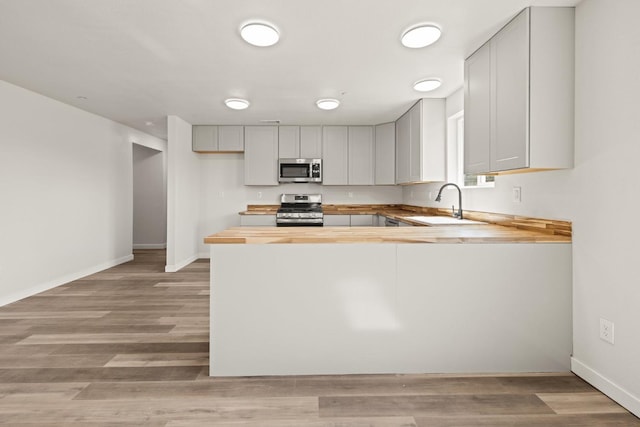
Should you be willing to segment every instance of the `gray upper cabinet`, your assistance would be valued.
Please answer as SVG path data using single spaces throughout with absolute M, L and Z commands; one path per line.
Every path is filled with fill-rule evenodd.
M 227 125 L 223 126 L 218 126 L 218 147 L 220 152 L 240 152 L 244 151 L 244 126 L 236 126 Z
M 574 8 L 550 7 L 532 7 L 524 10 L 510 22 L 465 62 L 465 173 L 496 173 L 512 171 L 526 171 L 569 168 L 573 167 L 574 77 Z
M 323 178 L 323 185 L 348 185 L 348 126 L 325 126 L 322 128 Z
M 403 184 L 425 182 L 444 181 L 446 161 L 445 156 L 445 99 L 421 99 L 411 109 L 396 121 L 396 184 Z
M 322 126 L 300 126 L 300 158 L 322 158 Z
M 410 182 L 409 176 L 410 166 L 410 116 L 409 112 L 405 112 L 396 122 L 396 183 L 400 184 Z
M 279 126 L 279 158 L 322 158 L 322 126 Z
M 348 126 L 348 185 L 374 185 L 374 139 L 372 126 Z
M 324 126 L 322 130 L 323 185 L 374 185 L 375 181 L 374 167 L 375 163 L 374 126 Z
M 204 153 L 219 152 L 240 152 L 244 151 L 244 126 L 239 126 L 194 125 L 193 128 L 193 134 L 192 147 L 193 151 Z
M 278 126 L 279 138 L 279 158 L 300 158 L 300 126 Z
M 375 177 L 374 181 L 375 185 L 395 185 L 395 122 L 375 126 Z
M 464 155 L 465 173 L 476 174 L 490 170 L 491 144 L 491 77 L 491 44 L 485 44 L 465 61 L 465 74 L 466 78 L 464 94 L 464 138 L 465 142 L 464 149 Z
M 278 126 L 245 126 L 245 144 L 244 165 L 245 185 L 278 185 L 278 173 L 277 169 L 278 153 Z

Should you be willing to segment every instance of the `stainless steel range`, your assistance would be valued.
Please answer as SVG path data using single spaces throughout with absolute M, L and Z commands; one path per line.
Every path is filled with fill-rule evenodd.
M 322 194 L 281 194 L 281 205 L 276 214 L 276 222 L 277 226 L 323 226 Z

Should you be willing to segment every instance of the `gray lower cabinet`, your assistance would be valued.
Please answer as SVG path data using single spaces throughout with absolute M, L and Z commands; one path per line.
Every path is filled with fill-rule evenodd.
M 278 155 L 278 126 L 245 126 L 245 143 L 244 166 L 245 185 L 278 185 L 278 173 L 277 169 Z
M 324 226 L 350 226 L 351 222 L 350 215 L 324 215 Z
M 377 215 L 373 215 L 366 214 L 362 215 L 351 215 L 350 218 L 350 224 L 352 227 L 357 226 L 371 226 L 378 225 L 374 223 L 374 219 L 378 216 Z
M 222 125 L 224 126 L 210 125 L 195 125 L 193 128 L 192 147 L 193 151 L 204 153 L 223 152 L 242 152 L 244 149 L 244 126 Z
M 276 215 L 240 215 L 240 226 L 276 226 Z

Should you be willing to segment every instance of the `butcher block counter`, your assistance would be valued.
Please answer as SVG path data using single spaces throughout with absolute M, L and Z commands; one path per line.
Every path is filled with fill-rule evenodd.
M 206 237 L 203 241 L 208 244 L 228 244 L 232 243 L 253 244 L 274 244 L 319 243 L 538 243 L 571 242 L 571 237 L 496 225 L 454 225 L 411 227 L 234 227 Z
M 277 375 L 544 372 L 569 370 L 572 347 L 572 252 L 570 223 L 465 212 L 465 217 L 493 224 L 401 227 L 236 227 L 203 238 L 210 245 L 211 271 L 210 376 L 250 376 Z M 401 217 L 439 214 L 439 212 L 384 206 L 374 212 Z M 374 210 L 348 209 L 350 215 Z M 327 211 L 345 213 L 344 207 Z

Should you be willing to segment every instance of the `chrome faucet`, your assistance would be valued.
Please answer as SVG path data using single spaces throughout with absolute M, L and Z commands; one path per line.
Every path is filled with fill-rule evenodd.
M 462 195 L 461 190 L 459 186 L 453 183 L 446 183 L 440 188 L 436 198 L 435 199 L 436 203 L 441 201 L 441 194 L 443 189 L 448 186 L 454 186 L 458 191 L 458 198 L 459 200 L 458 211 L 453 213 L 453 216 L 458 218 L 459 219 L 463 219 L 462 200 Z

